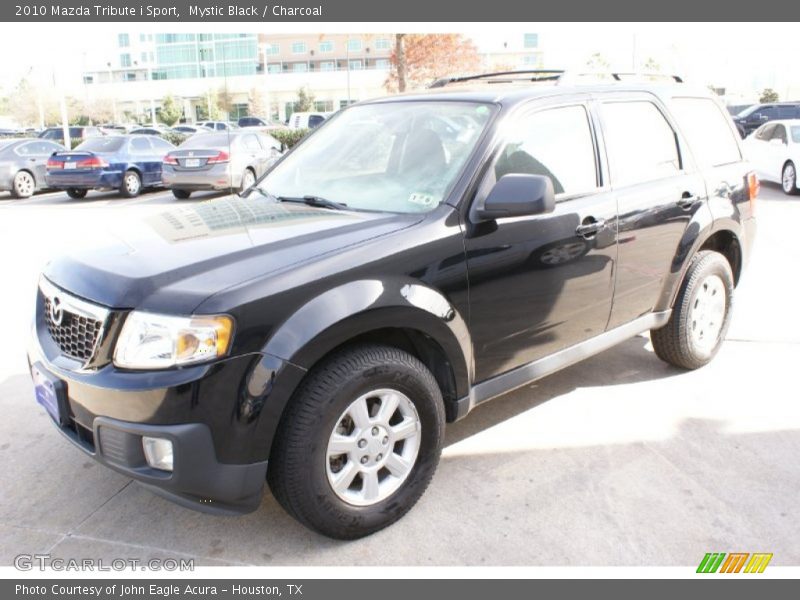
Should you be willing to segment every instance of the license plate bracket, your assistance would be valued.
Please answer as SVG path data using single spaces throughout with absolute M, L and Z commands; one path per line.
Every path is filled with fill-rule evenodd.
M 60 426 L 65 426 L 68 421 L 67 391 L 65 382 L 49 374 L 40 363 L 36 363 L 31 368 L 31 373 L 34 383 L 35 399 L 48 413 L 55 422 Z
M 201 162 L 199 158 L 187 158 L 189 159 L 185 159 L 185 167 L 188 168 L 196 168 L 200 167 L 201 163 Z

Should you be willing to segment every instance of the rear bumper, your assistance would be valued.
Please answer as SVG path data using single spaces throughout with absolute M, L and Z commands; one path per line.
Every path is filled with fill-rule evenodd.
M 164 165 L 162 172 L 162 182 L 166 187 L 190 191 L 213 190 L 226 190 L 237 187 L 241 182 L 241 177 L 232 177 L 230 163 L 217 165 L 203 170 L 178 170 L 168 165 Z
M 59 189 L 73 188 L 80 189 L 115 189 L 121 187 L 123 171 L 101 170 L 97 170 L 90 172 L 82 172 L 56 171 L 48 172 L 46 176 L 46 180 L 48 187 Z

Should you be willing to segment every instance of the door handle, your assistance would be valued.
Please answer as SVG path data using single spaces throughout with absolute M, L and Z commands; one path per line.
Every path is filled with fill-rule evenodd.
M 605 227 L 606 222 L 605 219 L 596 219 L 593 217 L 588 217 L 583 220 L 583 223 L 576 228 L 576 235 L 586 238 L 596 235 L 598 231 Z
M 681 208 L 685 210 L 689 210 L 697 204 L 703 200 L 700 196 L 686 192 L 685 191 L 680 200 L 677 201 L 677 205 Z

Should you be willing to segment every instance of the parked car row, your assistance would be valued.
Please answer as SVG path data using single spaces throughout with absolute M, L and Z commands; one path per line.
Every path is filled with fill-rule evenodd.
M 135 197 L 145 188 L 166 187 L 172 189 L 176 198 L 185 199 L 197 190 L 247 189 L 281 156 L 281 144 L 275 138 L 259 132 L 230 131 L 223 133 L 198 133 L 177 147 L 157 135 L 135 134 L 106 136 L 87 139 L 73 150 L 69 151 L 61 147 L 50 153 L 46 166 L 43 180 L 46 187 L 65 191 L 73 199 L 83 198 L 91 190 L 105 191 L 116 190 L 125 198 Z M 24 189 L 38 185 L 35 180 Z
M 800 119 L 778 120 L 765 123 L 744 140 L 744 150 L 761 180 L 779 183 L 786 194 L 793 195 L 799 193 L 797 171 L 800 166 Z
M 733 120 L 742 138 L 745 138 L 765 123 L 781 119 L 796 119 L 800 118 L 800 102 L 781 102 L 779 103 L 765 103 L 753 105 L 745 108 L 733 116 Z

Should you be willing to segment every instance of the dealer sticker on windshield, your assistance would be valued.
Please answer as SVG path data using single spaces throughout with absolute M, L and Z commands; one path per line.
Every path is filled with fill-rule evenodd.
M 430 194 L 422 193 L 412 193 L 408 200 L 409 202 L 425 206 L 432 206 L 436 204 L 436 200 L 434 196 Z

